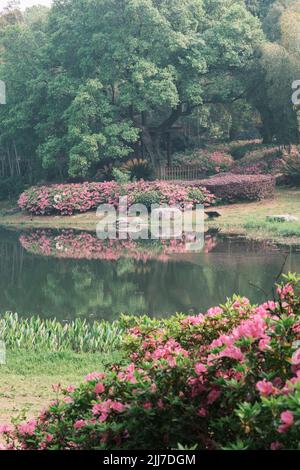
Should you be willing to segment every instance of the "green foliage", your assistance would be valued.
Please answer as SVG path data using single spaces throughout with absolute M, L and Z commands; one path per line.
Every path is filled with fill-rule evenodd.
M 193 187 L 191 188 L 190 189 L 188 195 L 190 200 L 192 201 L 196 200 L 199 205 L 199 203 L 202 199 L 204 203 L 205 196 L 201 188 Z
M 149 191 L 144 191 L 140 192 L 136 191 L 133 196 L 132 200 L 133 204 L 140 204 L 144 205 L 147 209 L 151 209 L 151 205 L 158 204 L 158 206 L 161 202 L 162 196 L 157 190 L 147 190 Z
M 1 124 L 0 143 L 5 150 L 15 146 L 22 163 L 21 173 L 35 180 L 42 177 L 53 180 L 62 180 L 69 176 L 93 177 L 105 162 L 122 162 L 138 148 L 142 150 L 142 154 L 154 164 L 165 156 L 165 132 L 179 120 L 183 120 L 198 108 L 200 113 L 205 114 L 206 101 L 217 106 L 229 103 L 242 89 L 242 77 L 262 38 L 259 21 L 250 14 L 239 0 L 226 0 L 202 2 L 195 0 L 164 0 L 160 2 L 153 0 L 77 0 L 73 2 L 62 0 L 54 4 L 49 13 L 40 7 L 27 10 L 25 14 L 13 11 L 2 17 L 4 27 L 0 27 L 1 79 L 10 84 L 8 104 L 0 109 Z M 218 124 L 212 125 L 212 136 L 224 135 Z M 135 170 L 137 179 L 141 176 L 141 167 Z M 222 115 L 219 107 L 211 116 Z
M 115 181 L 120 184 L 125 184 L 130 182 L 130 177 L 129 173 L 125 171 L 118 168 L 114 168 L 112 171 L 112 175 Z
M 13 198 L 17 197 L 25 188 L 24 182 L 24 178 L 21 176 L 17 176 L 19 177 L 13 177 L 1 178 L 0 176 L 0 200 L 12 199 Z
M 116 321 L 111 323 L 104 321 L 94 322 L 88 323 L 86 320 L 76 319 L 68 323 L 63 324 L 55 319 L 48 319 L 44 320 L 38 317 L 23 318 L 14 313 L 7 313 L 0 316 L 0 337 L 5 343 L 7 348 L 11 350 L 17 350 L 21 349 L 29 351 L 44 351 L 61 352 L 65 351 L 84 352 L 109 352 L 118 348 L 120 344 L 122 330 Z
M 299 147 L 293 145 L 290 150 L 285 152 L 283 160 L 283 173 L 286 178 L 288 183 L 299 186 L 300 184 L 300 154 Z
M 150 165 L 148 160 L 140 158 L 134 158 L 125 162 L 122 166 L 122 170 L 128 172 L 130 175 L 130 179 L 133 180 L 137 180 L 141 179 L 146 180 L 152 179 L 152 169 Z
M 300 222 L 275 222 L 264 220 L 259 220 L 252 218 L 248 218 L 242 226 L 246 229 L 254 229 L 270 236 L 291 237 L 300 237 Z

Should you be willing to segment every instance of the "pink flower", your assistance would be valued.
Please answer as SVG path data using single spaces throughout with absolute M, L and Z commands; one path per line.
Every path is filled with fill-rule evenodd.
M 250 304 L 250 302 L 248 298 L 244 297 L 243 297 L 240 299 L 235 301 L 232 306 L 234 308 L 238 308 L 238 309 L 242 307 L 244 307 Z
M 111 409 L 120 413 L 124 411 L 126 409 L 125 405 L 117 401 L 112 401 L 110 407 Z
M 26 423 L 18 425 L 18 430 L 21 434 L 25 435 L 23 434 L 33 435 L 36 427 L 36 422 L 35 420 L 31 420 Z
M 81 420 L 77 420 L 74 424 L 74 428 L 76 429 L 80 429 L 86 426 L 86 421 L 82 419 Z
M 269 344 L 270 343 L 270 339 L 271 338 L 268 337 L 264 338 L 259 341 L 259 345 L 258 346 L 261 351 L 270 350 L 272 349 Z
M 235 346 L 230 346 L 228 347 L 227 347 L 219 353 L 219 357 L 226 357 L 234 359 L 238 361 L 244 361 L 244 356 L 240 349 L 241 348 L 239 348 Z
M 286 298 L 286 297 L 290 297 L 294 296 L 294 289 L 292 285 L 291 284 L 287 284 L 282 287 L 278 287 L 277 290 L 278 293 L 281 299 L 282 300 Z
M 68 396 L 64 398 L 64 402 L 68 404 L 70 404 L 74 402 L 74 400 L 69 396 Z
M 12 426 L 8 424 L 3 424 L 5 425 L 0 425 L 0 434 L 9 433 L 12 431 Z
M 105 375 L 105 374 L 97 372 L 93 372 L 89 374 L 85 377 L 86 382 L 87 381 L 93 381 L 97 379 L 103 379 Z
M 164 408 L 164 404 L 162 399 L 158 399 L 157 404 L 157 405 L 159 409 L 163 409 Z
M 95 404 L 92 409 L 92 413 L 95 415 L 97 415 L 101 414 L 103 406 L 101 405 L 103 404 Z
M 196 316 L 189 316 L 182 320 L 182 324 L 185 325 L 197 325 L 203 323 L 205 320 L 205 318 L 203 314 L 200 314 Z
M 274 442 L 272 442 L 270 448 L 272 450 L 279 450 L 283 448 L 282 444 L 280 442 L 276 441 Z
M 256 387 L 259 392 L 261 396 L 268 396 L 274 393 L 275 389 L 272 383 L 267 381 L 264 379 L 261 381 L 257 382 Z
M 220 307 L 216 306 L 216 307 L 211 308 L 207 311 L 206 315 L 210 317 L 212 317 L 223 313 L 223 309 Z
M 101 422 L 105 422 L 106 421 L 108 417 L 108 413 L 102 413 L 99 417 L 99 421 Z
M 147 410 L 152 409 L 152 406 L 151 402 L 147 401 L 149 402 L 145 402 L 143 406 L 145 410 L 146 409 Z
M 199 408 L 197 411 L 197 415 L 201 417 L 205 417 L 207 415 L 207 411 L 206 409 L 202 407 L 203 408 Z
M 100 394 L 104 392 L 105 390 L 105 388 L 102 382 L 98 382 L 95 386 L 94 390 L 95 394 Z
M 197 375 L 202 375 L 202 374 L 207 372 L 207 370 L 206 366 L 205 366 L 201 363 L 197 363 L 195 366 L 195 371 Z
M 292 356 L 292 361 L 291 359 L 292 365 L 297 366 L 299 366 L 300 364 L 300 349 L 296 350 Z
M 282 412 L 280 416 L 281 420 L 281 423 L 278 428 L 278 432 L 283 433 L 284 433 L 292 426 L 294 422 L 294 418 L 293 413 L 287 410 L 287 411 Z
M 214 388 L 209 393 L 207 399 L 207 403 L 210 404 L 214 403 L 219 397 L 221 393 L 220 391 Z

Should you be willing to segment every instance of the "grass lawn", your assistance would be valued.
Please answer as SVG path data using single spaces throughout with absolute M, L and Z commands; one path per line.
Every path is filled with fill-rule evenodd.
M 38 353 L 23 351 L 16 351 L 12 352 L 8 351 L 6 365 L 0 365 L 0 424 L 9 422 L 12 418 L 25 415 L 29 417 L 33 416 L 54 399 L 56 395 L 52 388 L 52 384 L 60 383 L 64 386 L 71 384 L 79 384 L 88 373 L 95 370 L 99 371 L 103 370 L 106 365 L 116 361 L 119 356 L 118 352 L 108 355 L 97 353 L 91 354 L 87 353 L 61 352 L 52 352 Z
M 300 190 L 290 189 L 277 189 L 276 194 L 274 199 L 264 200 L 257 202 L 235 204 L 218 206 L 216 209 L 222 216 L 207 223 L 208 227 L 212 227 L 220 229 L 221 233 L 228 234 L 239 234 L 245 236 L 250 239 L 267 240 L 277 243 L 284 244 L 292 244 L 300 246 Z M 299 221 L 295 222 L 272 222 L 266 221 L 266 216 L 271 215 L 277 215 L 279 214 L 289 214 L 298 217 Z
M 300 245 L 300 189 L 280 189 L 276 189 L 276 194 L 274 199 L 248 203 L 247 202 L 228 205 L 221 205 L 216 208 L 221 215 L 219 218 L 211 221 L 206 220 L 206 228 L 217 227 L 223 234 L 234 234 L 246 236 L 247 238 L 261 240 L 266 240 L 278 243 Z M 72 216 L 31 216 L 21 212 L 13 215 L 1 215 L 1 204 L 0 207 L 0 226 L 15 228 L 19 229 L 26 228 L 72 228 L 80 230 L 86 230 L 95 232 L 97 223 L 99 219 L 94 211 L 89 212 Z M 299 221 L 282 223 L 280 222 L 266 222 L 266 215 L 287 214 L 286 213 L 299 217 Z M 4 209 L 4 203 L 2 203 L 2 209 Z

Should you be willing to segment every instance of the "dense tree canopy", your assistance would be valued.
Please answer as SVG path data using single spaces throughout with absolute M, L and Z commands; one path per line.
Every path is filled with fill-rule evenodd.
M 258 110 L 262 120 L 262 133 L 265 140 L 276 138 L 284 142 L 298 139 L 297 115 L 290 105 L 291 81 L 298 78 L 298 28 L 299 2 L 284 0 L 275 1 L 243 0 L 54 0 L 53 8 L 33 7 L 21 13 L 13 1 L 0 17 L 0 77 L 7 85 L 7 105 L 0 108 L 0 177 L 26 174 L 32 181 L 43 178 L 52 179 L 82 176 L 91 178 L 104 163 L 125 159 L 132 155 L 143 156 L 155 165 L 165 159 L 166 143 L 170 138 L 180 140 L 180 132 L 186 122 L 196 122 L 198 127 L 211 126 L 210 136 L 225 138 L 239 133 L 239 124 Z M 286 118 L 286 126 L 280 126 L 282 112 Z

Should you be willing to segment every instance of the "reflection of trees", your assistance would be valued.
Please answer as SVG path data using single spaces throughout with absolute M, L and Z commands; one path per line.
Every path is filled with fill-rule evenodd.
M 21 314 L 39 314 L 43 316 L 56 316 L 62 320 L 77 316 L 88 317 L 117 318 L 120 312 L 139 314 L 147 313 L 159 316 L 181 311 L 186 312 L 190 309 L 198 312 L 211 306 L 225 301 L 226 297 L 237 291 L 257 301 L 262 301 L 266 297 L 259 291 L 249 285 L 249 281 L 266 290 L 270 290 L 283 262 L 283 255 L 261 251 L 257 253 L 256 248 L 249 245 L 234 246 L 230 248 L 228 242 L 219 244 L 216 250 L 208 254 L 204 253 L 174 256 L 172 261 L 162 262 L 152 259 L 142 261 L 131 258 L 121 258 L 115 261 L 99 260 L 77 260 L 33 255 L 21 249 L 16 236 L 6 232 L 0 234 L 0 311 L 9 310 L 17 311 Z M 294 254 L 289 260 L 288 269 L 300 271 L 300 255 Z

